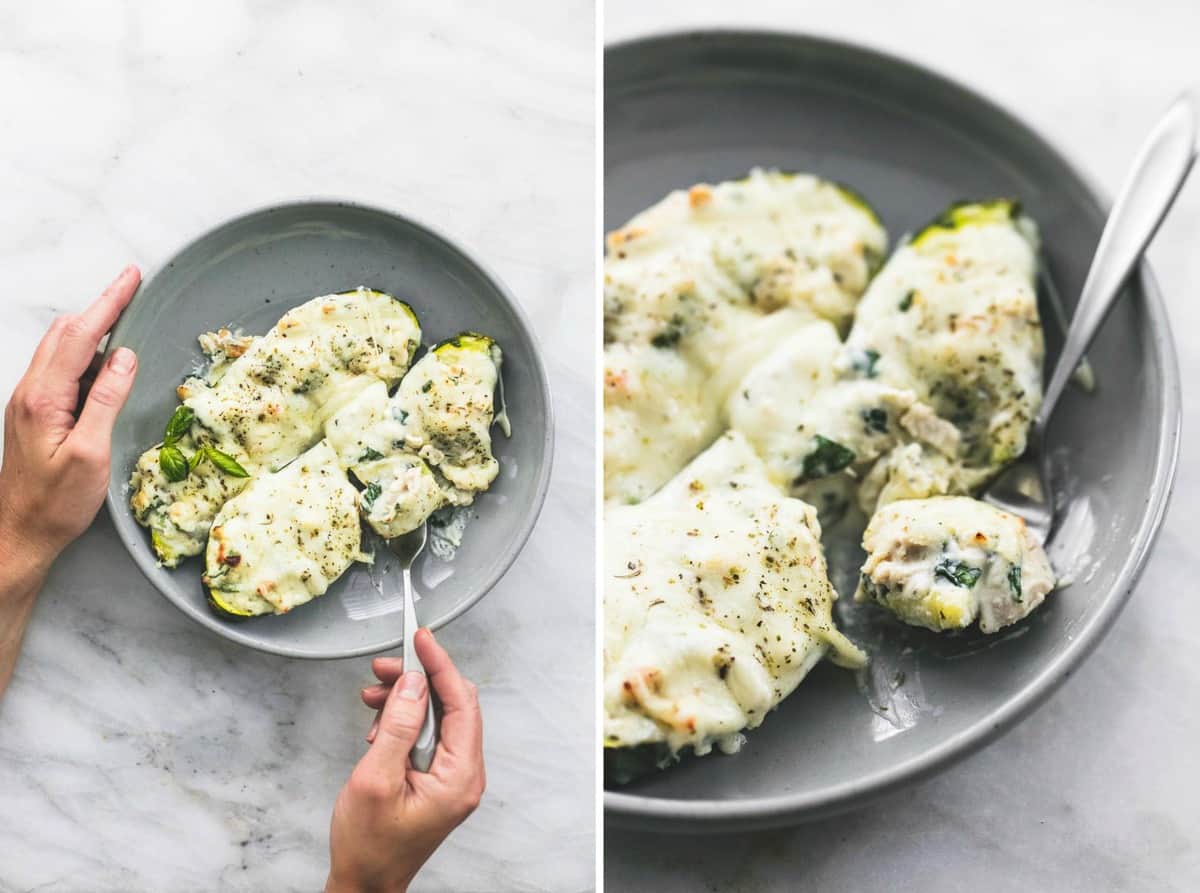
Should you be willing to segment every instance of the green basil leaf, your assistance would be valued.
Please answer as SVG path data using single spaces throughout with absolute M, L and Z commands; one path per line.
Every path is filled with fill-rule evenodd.
M 935 577 L 942 577 L 957 586 L 964 588 L 972 588 L 980 577 L 982 573 L 981 569 L 975 568 L 960 562 L 949 559 L 944 559 L 936 565 L 934 571 Z
M 189 406 L 181 405 L 177 407 L 166 426 L 163 439 L 164 446 L 172 446 L 189 431 L 194 418 L 194 412 Z
M 194 471 L 199 464 L 205 459 L 205 452 L 204 448 L 199 448 L 188 460 L 188 468 L 189 472 Z
M 178 482 L 183 480 L 188 476 L 189 470 L 188 462 L 181 451 L 173 445 L 165 445 L 159 449 L 159 462 L 165 477 L 172 482 Z
M 378 498 L 382 491 L 381 486 L 376 482 L 372 482 L 367 484 L 363 492 L 362 501 L 363 507 L 369 511 L 373 506 L 374 502 Z
M 203 448 L 206 456 L 219 470 L 233 477 L 246 478 L 250 475 L 234 458 L 212 446 L 208 445 Z
M 1022 588 L 1022 570 L 1020 565 L 1012 565 L 1007 576 L 1009 586 L 1015 601 L 1019 603 L 1023 601 Z
M 357 461 L 360 462 L 374 461 L 383 458 L 383 454 L 372 448 L 367 448 L 359 457 Z
M 830 475 L 845 468 L 854 462 L 856 455 L 854 451 L 837 442 L 818 434 L 814 438 L 815 448 L 803 459 L 803 473 L 796 483 L 800 483 Z

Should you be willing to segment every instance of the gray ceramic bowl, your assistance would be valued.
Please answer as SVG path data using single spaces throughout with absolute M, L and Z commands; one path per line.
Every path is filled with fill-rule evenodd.
M 1026 622 L 992 643 L 969 637 L 952 639 L 888 623 L 882 613 L 841 600 L 840 618 L 874 653 L 873 672 L 862 680 L 870 701 L 848 672 L 823 665 L 752 734 L 741 754 L 693 760 L 645 781 L 606 793 L 606 816 L 622 826 L 674 831 L 735 830 L 786 824 L 849 808 L 936 771 L 994 739 L 1047 697 L 1102 638 L 1131 592 L 1165 512 L 1176 460 L 1180 421 L 1179 376 L 1163 300 L 1145 264 L 1105 325 L 1090 355 L 1100 386 L 1093 396 L 1071 389 L 1059 405 L 1047 445 L 1059 460 L 1063 525 L 1048 546 L 1055 567 L 1075 578 Z M 1051 271 L 1069 304 L 1079 292 L 1103 222 L 1105 201 L 1069 162 L 1024 123 L 964 87 L 910 63 L 846 44 L 785 34 L 710 32 L 661 37 L 610 47 L 605 57 L 605 227 L 615 227 L 670 189 L 743 175 L 753 165 L 812 172 L 850 184 L 876 206 L 893 239 L 917 227 L 955 198 L 1017 196 L 1042 226 Z M 854 556 L 839 561 L 838 590 L 853 591 Z M 1048 322 L 1050 362 L 1062 338 Z
M 196 239 L 147 280 L 115 328 L 109 346 L 129 346 L 138 353 L 140 365 L 135 387 L 114 434 L 108 506 L 120 536 L 141 570 L 172 603 L 203 625 L 229 639 L 260 650 L 299 658 L 342 658 L 396 648 L 402 641 L 402 607 L 398 599 L 379 595 L 364 565 L 356 565 L 322 597 L 286 615 L 231 622 L 218 618 L 208 609 L 201 584 L 202 559 L 193 557 L 171 571 L 157 565 L 146 531 L 135 522 L 127 503 L 127 481 L 138 455 L 161 438 L 162 428 L 177 402 L 173 389 L 202 358 L 196 335 L 222 325 L 252 333 L 266 332 L 286 310 L 318 295 L 364 286 L 378 288 L 408 301 L 420 317 L 427 346 L 467 328 L 493 335 L 504 351 L 503 377 L 513 429 L 511 440 L 497 433 L 494 448 L 502 468 L 494 487 L 477 499 L 462 545 L 451 562 L 424 553 L 415 568 L 420 624 L 436 628 L 459 616 L 491 589 L 515 559 L 537 520 L 549 482 L 553 440 L 552 409 L 546 376 L 532 331 L 516 300 L 498 280 L 446 238 L 397 214 L 356 204 L 332 201 L 308 201 L 263 209 L 235 219 Z M 375 572 L 387 596 L 398 591 L 399 573 L 386 558 Z

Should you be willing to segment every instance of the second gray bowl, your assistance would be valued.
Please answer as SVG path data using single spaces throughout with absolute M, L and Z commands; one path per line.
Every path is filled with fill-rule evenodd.
M 854 806 L 949 765 L 1010 727 L 1046 697 L 1097 644 L 1129 597 L 1165 512 L 1179 444 L 1180 377 L 1162 298 L 1145 264 L 1108 320 L 1089 354 L 1100 385 L 1095 395 L 1071 388 L 1056 410 L 1047 445 L 1060 467 L 1062 524 L 1048 547 L 1057 571 L 1073 580 L 1024 623 L 994 640 L 943 636 L 895 625 L 842 599 L 838 616 L 871 651 L 874 666 L 861 691 L 852 674 L 822 665 L 749 738 L 741 754 L 700 759 L 604 795 L 607 817 L 623 825 L 656 830 L 740 830 L 790 823 Z M 605 62 L 605 226 L 615 227 L 671 189 L 741 176 L 752 166 L 808 171 L 852 185 L 877 208 L 893 239 L 924 224 L 952 200 L 998 196 L 1018 197 L 1041 226 L 1052 274 L 1070 304 L 1078 294 L 1104 221 L 1104 201 L 1069 162 L 1024 123 L 968 89 L 910 63 L 853 45 L 779 33 L 703 32 L 649 39 L 609 48 Z M 838 591 L 853 592 L 855 562 L 841 560 Z M 1053 363 L 1061 334 L 1047 321 L 1049 363 Z

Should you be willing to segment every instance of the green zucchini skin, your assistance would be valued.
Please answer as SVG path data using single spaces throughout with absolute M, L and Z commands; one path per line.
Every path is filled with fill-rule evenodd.
M 219 618 L 226 621 L 239 623 L 251 619 L 251 615 L 244 615 L 231 612 L 222 607 L 218 601 L 214 598 L 212 591 L 209 587 L 205 586 L 206 601 L 211 611 Z
M 467 330 L 438 342 L 430 348 L 431 352 L 437 352 L 441 347 L 449 346 L 460 348 L 464 347 L 464 342 L 468 348 L 475 346 L 471 342 L 477 342 L 480 349 L 489 349 L 494 344 L 494 340 L 489 336 Z
M 975 222 L 999 221 L 1003 220 L 1016 221 L 1022 216 L 1022 208 L 1020 202 L 1012 199 L 997 198 L 986 200 L 961 200 L 952 203 L 935 218 L 915 233 L 911 240 L 913 244 L 919 243 L 923 237 L 936 230 L 955 230 L 962 226 Z

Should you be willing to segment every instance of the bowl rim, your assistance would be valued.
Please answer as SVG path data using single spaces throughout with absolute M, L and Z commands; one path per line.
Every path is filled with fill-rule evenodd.
M 857 779 L 800 793 L 732 801 L 716 799 L 676 800 L 604 789 L 604 817 L 618 827 L 673 833 L 713 833 L 730 829 L 749 830 L 792 825 L 852 809 L 936 774 L 994 741 L 1046 700 L 1104 637 L 1132 594 L 1162 524 L 1174 485 L 1180 445 L 1181 413 L 1181 383 L 1177 355 L 1162 294 L 1145 256 L 1136 270 L 1154 346 L 1154 359 L 1163 380 L 1163 413 L 1159 425 L 1152 486 L 1127 557 L 1094 616 L 1042 670 L 995 711 L 919 755 Z M 804 31 L 712 27 L 657 32 L 605 44 L 605 54 L 685 42 L 748 42 L 768 40 L 820 46 L 849 54 L 873 56 L 889 64 L 904 67 L 960 93 L 1006 123 L 1026 131 L 1052 157 L 1075 174 L 1100 212 L 1111 207 L 1111 199 L 1096 181 L 1039 130 L 975 88 L 916 61 L 861 43 Z
M 553 467 L 555 434 L 553 399 L 539 341 L 523 305 L 490 266 L 440 229 L 410 215 L 373 203 L 330 196 L 307 196 L 267 202 L 223 219 L 183 242 L 156 265 L 143 268 L 142 281 L 129 306 L 180 256 L 198 243 L 244 221 L 282 211 L 330 206 L 389 218 L 418 231 L 476 268 L 505 302 L 532 348 L 529 359 L 545 408 L 543 441 L 544 459 L 539 468 L 531 509 L 514 529 L 514 534 L 491 573 L 477 582 L 471 595 L 428 626 L 436 631 L 462 615 L 488 594 L 510 569 L 525 546 L 541 514 L 547 495 Z M 122 523 L 129 513 L 119 476 L 110 473 L 105 502 L 119 538 L 142 573 L 164 599 L 209 632 L 257 651 L 294 659 L 329 660 L 366 656 L 401 647 L 403 634 L 374 645 L 328 651 L 315 651 L 293 646 L 263 642 L 212 615 L 206 607 L 183 602 L 159 585 L 154 572 L 160 569 L 143 536 L 134 541 L 123 534 Z M 112 330 L 104 353 L 120 342 L 126 323 L 124 311 Z

